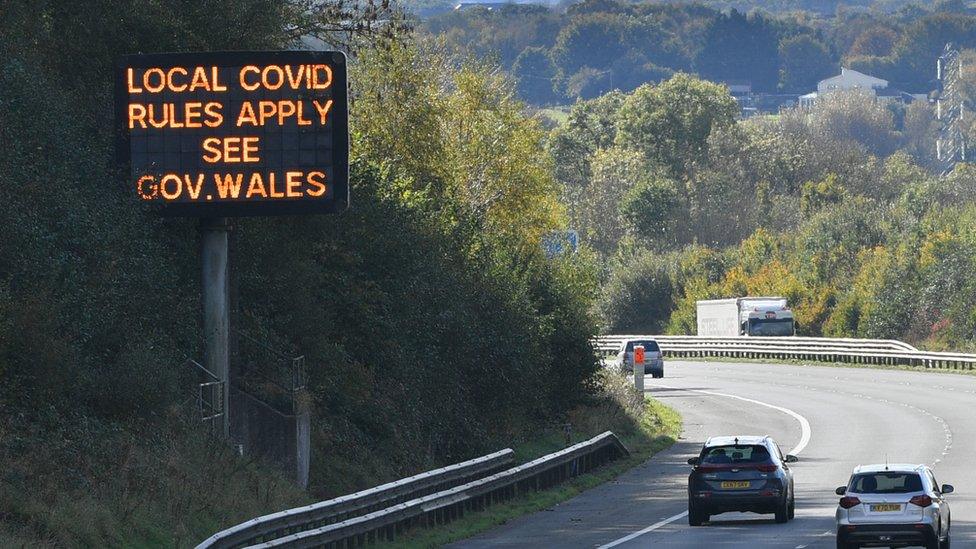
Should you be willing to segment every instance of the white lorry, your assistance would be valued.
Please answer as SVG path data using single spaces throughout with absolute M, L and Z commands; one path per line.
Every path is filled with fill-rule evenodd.
M 697 301 L 697 333 L 701 336 L 726 337 L 747 336 L 794 336 L 796 331 L 796 323 L 792 312 L 789 308 L 786 299 L 781 297 L 743 297 L 739 298 Z

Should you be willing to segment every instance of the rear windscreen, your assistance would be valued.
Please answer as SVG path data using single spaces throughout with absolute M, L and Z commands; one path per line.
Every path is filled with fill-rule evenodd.
M 770 455 L 767 449 L 761 445 L 730 445 L 728 446 L 718 446 L 706 448 L 703 456 L 701 462 L 707 464 L 726 464 L 749 463 L 766 463 L 770 461 Z
M 649 341 L 628 342 L 626 349 L 628 353 L 633 351 L 634 346 L 643 345 L 646 352 L 658 352 L 659 350 L 658 344 L 652 340 Z
M 850 491 L 860 493 L 895 494 L 923 491 L 922 481 L 919 475 L 915 473 L 897 472 L 877 472 L 875 473 L 866 473 L 855 475 L 852 482 Z

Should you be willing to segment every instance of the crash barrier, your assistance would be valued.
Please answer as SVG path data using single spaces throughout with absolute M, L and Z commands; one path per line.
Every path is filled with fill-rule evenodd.
M 608 431 L 594 438 L 524 464 L 448 489 L 344 520 L 253 545 L 252 548 L 272 548 L 343 547 L 358 546 L 376 542 L 391 542 L 410 528 L 442 524 L 462 517 L 465 512 L 481 510 L 495 503 L 513 498 L 525 493 L 549 487 L 569 478 L 585 473 L 612 460 L 628 456 L 629 452 L 612 432 Z
M 423 496 L 469 482 L 511 467 L 514 463 L 514 452 L 509 448 L 485 456 L 423 473 L 352 494 L 298 508 L 287 510 L 255 518 L 212 535 L 197 546 L 197 549 L 219 549 L 243 547 L 303 531 L 341 522 Z
M 905 343 L 893 340 L 790 337 L 734 337 L 724 338 L 689 336 L 621 335 L 599 337 L 594 340 L 594 347 L 605 352 L 616 352 L 627 339 L 655 339 L 666 358 L 703 358 L 716 357 L 746 359 L 799 360 L 877 365 L 900 365 L 931 368 L 971 370 L 976 362 L 976 354 L 921 351 Z

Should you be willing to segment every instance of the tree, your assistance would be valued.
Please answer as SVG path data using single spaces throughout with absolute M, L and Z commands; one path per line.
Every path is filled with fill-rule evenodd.
M 815 88 L 817 82 L 828 76 L 836 70 L 836 66 L 832 60 L 827 47 L 824 43 L 807 34 L 803 34 L 793 37 L 784 39 L 780 42 L 779 51 L 781 65 L 779 87 L 784 90 L 799 92 Z
M 801 190 L 801 210 L 804 215 L 808 217 L 825 207 L 832 206 L 840 203 L 846 198 L 846 191 L 838 181 L 836 174 L 831 173 L 823 180 L 819 182 L 815 182 L 811 181 L 804 184 Z
M 552 58 L 558 69 L 566 76 L 575 74 L 584 67 L 600 70 L 605 70 L 616 59 L 625 55 L 629 49 L 626 36 L 627 22 L 623 15 L 603 13 L 575 17 L 560 31 L 552 48 Z
M 549 152 L 553 156 L 555 176 L 561 185 L 561 201 L 568 207 L 571 223 L 575 226 L 579 226 L 583 210 L 582 201 L 592 175 L 591 164 L 592 157 L 597 150 L 610 148 L 615 141 L 617 112 L 624 99 L 624 95 L 618 92 L 612 92 L 593 100 L 577 101 L 570 111 L 567 122 L 554 130 L 549 139 Z
M 708 139 L 713 129 L 731 126 L 738 111 L 738 106 L 725 87 L 698 79 L 686 74 L 680 73 L 658 85 L 645 85 L 640 87 L 624 101 L 617 116 L 617 144 L 642 152 L 648 161 L 666 166 L 674 178 L 686 178 L 695 166 L 707 160 L 708 154 Z
M 868 28 L 858 35 L 851 47 L 846 54 L 849 56 L 873 56 L 882 57 L 890 55 L 899 37 L 898 33 L 890 28 L 881 25 Z
M 677 194 L 677 187 L 674 181 L 646 172 L 625 195 L 620 205 L 621 214 L 626 222 L 632 226 L 638 237 L 655 249 L 673 249 L 681 239 L 684 222 L 687 218 L 687 211 L 683 209 Z
M 598 150 L 594 155 L 592 161 L 593 175 L 588 184 L 582 191 L 579 208 L 577 212 L 578 226 L 584 241 L 605 257 L 613 255 L 620 241 L 628 232 L 629 224 L 621 208 L 624 198 L 631 189 L 646 182 L 653 169 L 639 152 L 616 147 L 606 150 Z
M 716 16 L 706 34 L 703 48 L 696 57 L 694 66 L 701 75 L 709 79 L 718 81 L 740 79 L 751 80 L 754 89 L 771 92 L 776 90 L 779 79 L 779 38 L 775 29 L 761 14 L 755 14 L 747 16 L 733 9 L 729 14 Z
M 516 59 L 512 67 L 512 72 L 516 80 L 520 97 L 531 104 L 542 105 L 549 103 L 554 99 L 553 85 L 555 76 L 555 68 L 550 59 L 547 50 L 541 47 L 528 47 L 522 51 Z
M 674 305 L 675 289 L 672 282 L 669 265 L 659 254 L 637 253 L 616 261 L 611 271 L 610 278 L 602 290 L 599 302 L 599 309 L 604 333 L 659 333 L 663 332 Z

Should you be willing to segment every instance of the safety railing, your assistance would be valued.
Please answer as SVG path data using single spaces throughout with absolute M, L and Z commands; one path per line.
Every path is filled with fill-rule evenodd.
M 463 516 L 465 512 L 481 510 L 494 503 L 512 498 L 523 493 L 545 488 L 586 472 L 609 461 L 630 455 L 628 451 L 612 432 L 605 432 L 597 437 L 527 463 L 468 483 L 336 523 L 282 537 L 251 546 L 255 548 L 275 548 L 340 547 L 357 546 L 379 541 L 394 542 L 400 534 L 414 527 L 441 524 Z
M 304 531 L 346 521 L 350 518 L 360 516 L 459 485 L 464 484 L 508 468 L 514 463 L 514 453 L 510 448 L 481 457 L 434 470 L 338 498 L 255 518 L 217 533 L 200 543 L 196 549 L 222 549 L 248 546 Z
M 833 347 L 842 346 L 847 346 L 853 349 L 871 349 L 917 351 L 915 347 L 903 342 L 895 340 L 838 338 L 796 337 L 724 337 L 669 335 L 610 335 L 594 338 L 593 343 L 597 349 L 603 351 L 617 351 L 624 341 L 631 339 L 655 339 L 662 348 L 669 345 L 688 344 L 692 345 L 739 346 L 746 345 L 768 347 L 791 347 L 800 345 L 812 347 L 827 346 Z
M 657 336 L 653 335 L 633 336 L 602 336 L 594 341 L 596 349 L 617 350 L 626 339 L 653 339 L 657 341 L 665 357 L 674 358 L 701 358 L 718 357 L 744 359 L 798 360 L 877 365 L 901 365 L 931 368 L 956 369 L 973 369 L 976 359 L 975 354 L 921 351 L 905 343 L 893 340 L 867 340 L 832 338 L 804 338 L 798 337 L 758 338 L 754 337 L 720 338 L 689 336 Z

